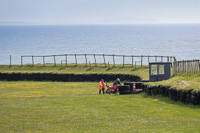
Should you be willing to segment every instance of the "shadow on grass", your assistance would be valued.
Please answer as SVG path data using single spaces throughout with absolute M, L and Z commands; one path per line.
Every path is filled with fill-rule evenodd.
M 171 104 L 183 107 L 185 107 L 193 109 L 200 109 L 200 105 L 185 104 L 180 101 L 175 101 L 169 98 L 170 97 L 165 97 L 161 95 L 155 95 L 157 96 L 151 95 L 149 95 L 143 92 L 144 93 L 139 94 L 144 98 L 148 98 L 155 99 L 159 101 L 164 102 L 168 104 Z

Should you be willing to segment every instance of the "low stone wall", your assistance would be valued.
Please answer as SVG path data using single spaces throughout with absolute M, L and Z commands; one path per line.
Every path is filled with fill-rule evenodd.
M 149 95 L 158 95 L 158 94 L 162 95 L 166 97 L 168 97 L 175 101 L 180 101 L 186 104 L 188 104 L 199 105 L 200 103 L 200 92 L 195 92 L 192 90 L 179 90 L 172 88 L 171 88 L 168 86 L 161 86 L 155 87 L 157 86 L 149 87 L 147 85 L 143 88 L 144 92 L 145 92 Z
M 102 79 L 107 82 L 116 80 L 116 78 L 120 78 L 121 81 L 141 81 L 141 79 L 139 76 L 124 74 L 66 74 L 48 73 L 0 73 L 0 79 L 1 81 L 5 80 L 10 81 L 25 81 L 23 80 L 32 81 L 60 81 L 64 82 L 79 81 L 98 81 L 98 82 Z

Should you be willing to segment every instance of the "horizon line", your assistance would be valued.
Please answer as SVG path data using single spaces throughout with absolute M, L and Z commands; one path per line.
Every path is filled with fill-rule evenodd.
M 1 24 L 1 23 L 0 21 L 0 26 L 61 26 L 76 25 L 191 25 L 200 24 L 200 23 L 141 23 L 129 24 L 123 23 L 125 24 L 113 24 L 115 23 L 111 24 L 104 24 L 106 23 L 98 24 L 93 24 L 95 23 L 91 24 L 93 23 L 89 24 L 91 23 L 86 24 L 82 23 L 83 24 L 79 23 L 81 24 Z

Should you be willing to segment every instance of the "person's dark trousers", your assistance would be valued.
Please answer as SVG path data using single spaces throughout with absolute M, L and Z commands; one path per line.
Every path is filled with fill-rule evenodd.
M 104 95 L 104 93 L 105 88 L 104 87 L 102 89 Z M 99 94 L 101 94 L 101 90 L 99 90 Z

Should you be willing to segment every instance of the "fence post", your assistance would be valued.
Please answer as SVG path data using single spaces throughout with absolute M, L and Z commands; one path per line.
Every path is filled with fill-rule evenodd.
M 163 56 L 161 56 L 161 62 L 163 62 Z
M 155 62 L 157 62 L 157 56 L 155 56 Z
M 198 74 L 200 71 L 200 60 L 198 60 L 197 62 L 198 70 Z
M 97 66 L 96 61 L 96 57 L 94 53 L 95 66 Z
M 34 56 L 32 56 L 32 66 L 34 66 Z
M 23 56 L 21 56 L 21 68 L 23 65 Z
M 172 57 L 170 57 L 170 61 L 172 64 Z
M 150 59 L 149 54 L 148 56 L 148 63 L 149 65 Z
M 132 68 L 134 63 L 133 56 L 132 54 L 132 56 Z
M 188 61 L 187 59 L 185 65 L 186 63 L 186 72 L 188 75 Z
M 11 66 L 11 54 L 10 56 L 10 68 Z
M 66 56 L 66 67 L 67 65 L 67 54 Z
M 85 57 L 86 65 L 87 67 L 87 55 L 85 53 Z
M 56 66 L 56 59 L 54 54 L 54 66 Z
M 125 57 L 123 54 L 123 66 L 124 68 Z
M 143 56 L 141 54 L 141 68 L 143 64 Z
M 174 62 L 174 65 L 175 73 L 177 73 L 177 62 Z
M 176 61 L 176 58 L 174 56 L 174 61 Z
M 114 53 L 113 56 L 113 66 L 115 66 L 115 62 Z
M 77 65 L 77 58 L 75 53 L 75 65 Z
M 106 68 L 106 63 L 104 54 L 103 53 L 104 63 L 104 64 Z
M 176 71 L 175 61 L 173 65 L 174 65 L 174 73 L 175 75 Z
M 45 66 L 45 57 L 43 55 L 43 66 Z

